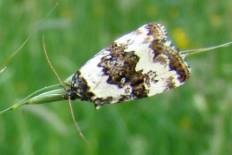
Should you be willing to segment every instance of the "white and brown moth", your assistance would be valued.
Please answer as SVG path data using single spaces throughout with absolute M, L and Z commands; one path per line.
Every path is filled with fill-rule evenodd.
M 190 78 L 190 68 L 185 59 L 186 56 L 219 48 L 228 46 L 232 44 L 231 42 L 212 47 L 181 51 L 180 51 L 173 45 L 172 41 L 168 38 L 166 29 L 162 24 L 150 23 L 151 24 L 146 24 L 131 32 L 117 39 L 107 47 L 103 49 L 92 58 L 85 63 L 82 67 L 63 82 L 63 84 L 53 85 L 40 89 L 28 96 L 19 103 L 17 103 L 6 109 L 0 112 L 0 114 L 10 110 L 13 110 L 23 105 L 30 104 L 44 103 L 69 99 L 73 100 L 78 99 L 92 102 L 98 110 L 102 105 L 109 104 L 119 103 L 131 100 L 152 96 L 159 94 L 182 85 Z
M 160 24 L 146 24 L 136 30 L 121 37 L 116 40 L 109 46 L 103 49 L 92 58 L 77 71 L 73 76 L 71 82 L 71 86 L 67 94 L 72 99 L 76 99 L 87 100 L 93 102 L 97 108 L 105 104 L 110 104 L 124 102 L 130 100 L 151 96 L 158 94 L 181 85 L 189 78 L 190 72 L 189 66 L 187 64 L 184 59 L 184 55 L 180 53 L 168 38 L 167 33 L 164 26 Z

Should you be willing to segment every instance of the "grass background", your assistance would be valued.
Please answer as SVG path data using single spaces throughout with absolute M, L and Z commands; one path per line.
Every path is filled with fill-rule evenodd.
M 92 104 L 87 102 L 75 101 L 73 105 L 81 127 L 90 144 L 86 145 L 75 132 L 70 116 L 66 102 L 60 102 L 43 105 L 28 106 L 19 110 L 0 116 L 0 155 L 64 155 L 78 154 L 95 155 L 99 154 L 142 155 L 232 155 L 232 71 L 231 54 L 232 46 L 213 53 L 207 53 L 193 57 L 188 60 L 192 67 L 192 77 L 184 86 L 163 94 L 144 99 L 117 105 L 106 106 L 97 112 Z M 49 69 L 43 55 L 41 44 L 41 33 L 45 34 L 47 47 L 49 55 L 61 77 L 64 79 L 76 71 L 86 61 L 102 48 L 106 46 L 119 36 L 138 27 L 144 23 L 153 22 L 160 22 L 166 25 L 170 36 L 178 47 L 182 49 L 204 47 L 232 40 L 232 0 L 165 0 L 161 1 L 155 0 L 72 0 L 60 1 L 56 9 L 48 15 L 49 11 L 55 6 L 56 1 L 38 0 L 0 0 L 0 64 L 24 41 L 28 34 L 35 32 L 29 42 L 13 60 L 6 71 L 0 74 L 0 107 L 2 108 L 10 105 L 37 89 L 57 82 L 54 76 Z

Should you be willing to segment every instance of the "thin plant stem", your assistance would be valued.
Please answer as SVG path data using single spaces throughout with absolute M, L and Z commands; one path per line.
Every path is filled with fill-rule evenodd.
M 215 50 L 215 49 L 227 47 L 232 45 L 232 41 L 230 42 L 229 42 L 222 44 L 210 47 L 195 49 L 184 50 L 180 51 L 180 53 L 186 56 L 194 55 L 199 54 L 201 53 Z

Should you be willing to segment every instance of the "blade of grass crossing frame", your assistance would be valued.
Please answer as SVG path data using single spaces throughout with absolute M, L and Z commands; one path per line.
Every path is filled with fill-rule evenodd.
M 7 66 L 12 60 L 19 52 L 27 43 L 30 39 L 32 35 L 33 34 L 29 35 L 17 49 L 8 56 L 5 60 L 0 66 L 0 74 L 4 72 L 6 70 Z
M 7 68 L 7 66 L 19 52 L 19 50 L 20 52 L 23 48 L 28 42 L 34 33 L 36 32 L 37 28 L 35 28 L 26 38 L 15 51 L 12 52 L 5 60 L 1 65 L 0 63 L 0 74 L 4 72 Z M 36 27 L 39 27 L 43 21 L 45 19 L 57 8 L 58 4 L 58 2 L 56 2 L 56 3 L 49 11 L 40 21 L 39 19 L 38 25 L 37 23 Z
M 36 31 L 37 29 L 35 28 L 27 37 L 18 48 L 9 55 L 1 65 L 0 63 L 0 74 L 4 72 L 7 68 L 7 66 L 13 59 L 23 48 L 28 42 L 32 36 Z M 23 105 L 27 104 L 26 100 L 38 94 L 44 92 L 42 91 L 47 91 L 52 88 L 59 87 L 59 85 L 51 85 L 53 86 L 48 86 L 38 90 L 32 93 L 19 102 L 14 104 L 9 107 L 4 109 L 1 112 L 0 110 L 0 115 L 4 113 L 9 111 L 14 110 Z M 46 18 L 55 10 L 58 5 L 57 1 L 56 3 L 49 11 L 38 23 L 36 26 L 37 27 L 39 27 L 45 18 Z

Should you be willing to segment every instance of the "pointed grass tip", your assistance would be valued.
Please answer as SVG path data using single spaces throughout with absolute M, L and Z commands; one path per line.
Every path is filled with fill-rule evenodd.
M 20 102 L 16 103 L 9 107 L 1 111 L 0 110 L 0 115 L 5 113 L 6 112 L 11 111 L 17 109 L 22 106 L 32 104 L 40 104 L 52 102 L 65 100 L 64 96 L 66 95 L 66 91 L 62 88 L 55 88 L 54 86 L 51 86 L 43 88 L 37 91 L 36 91 L 27 97 L 25 98 Z M 54 89 L 50 90 L 47 89 L 53 88 L 54 87 Z M 57 84 L 56 86 L 58 86 Z

